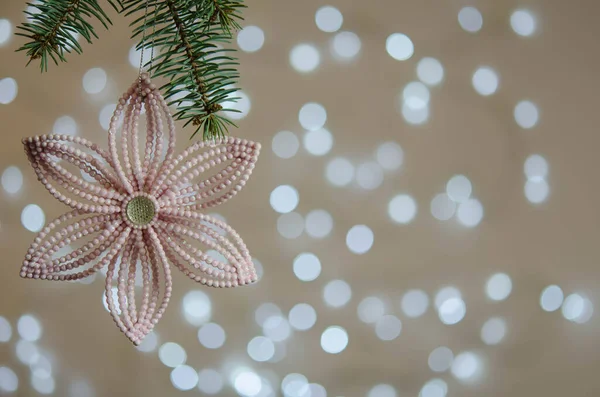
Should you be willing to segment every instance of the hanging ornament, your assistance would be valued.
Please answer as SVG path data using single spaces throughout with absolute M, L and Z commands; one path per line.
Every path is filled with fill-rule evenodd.
M 165 99 L 144 72 L 119 100 L 108 130 L 108 151 L 80 137 L 50 134 L 23 139 L 26 153 L 38 179 L 55 198 L 73 209 L 50 223 L 39 233 L 27 252 L 20 274 L 24 278 L 51 280 L 80 280 L 106 268 L 105 292 L 108 308 L 119 329 L 136 345 L 150 332 L 166 310 L 172 291 L 171 268 L 175 267 L 193 280 L 212 287 L 234 287 L 256 282 L 257 275 L 249 252 L 238 233 L 225 223 L 205 214 L 204 210 L 214 207 L 230 199 L 246 184 L 259 156 L 260 144 L 232 137 L 220 140 L 195 142 L 179 155 L 175 155 L 175 124 Z M 145 110 L 146 123 L 145 146 L 140 154 L 139 121 Z M 136 290 L 136 273 L 141 273 L 141 297 Z M 208 252 L 213 249 L 224 257 L 225 261 L 213 258 Z M 116 275 L 117 300 L 113 298 L 113 280 Z M 58 252 L 73 246 L 69 253 L 59 256 Z M 81 177 L 70 171 L 72 167 L 87 178 Z M 164 118 L 168 131 L 168 137 L 164 136 Z M 116 136 L 122 116 L 121 135 Z

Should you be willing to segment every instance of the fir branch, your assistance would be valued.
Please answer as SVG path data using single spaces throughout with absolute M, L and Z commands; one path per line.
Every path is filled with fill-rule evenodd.
M 16 51 L 25 51 L 29 59 L 28 65 L 34 60 L 40 60 L 40 68 L 42 72 L 47 71 L 49 57 L 56 64 L 67 61 L 65 55 L 72 52 L 81 53 L 82 49 L 75 36 L 77 33 L 89 43 L 93 42 L 91 37 L 98 38 L 90 21 L 92 19 L 97 19 L 106 29 L 112 23 L 96 0 L 42 0 L 37 3 L 26 3 L 38 11 L 25 11 L 28 21 L 17 28 L 21 31 L 15 34 L 26 38 L 30 40 Z M 118 11 L 117 3 L 112 0 L 107 1 Z

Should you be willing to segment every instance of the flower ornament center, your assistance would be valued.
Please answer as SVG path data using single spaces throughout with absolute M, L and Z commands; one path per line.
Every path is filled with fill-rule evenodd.
M 156 216 L 158 206 L 156 200 L 149 196 L 144 194 L 140 194 L 130 199 L 124 206 L 124 214 L 127 222 L 137 228 L 142 227 L 146 227 L 152 223 Z

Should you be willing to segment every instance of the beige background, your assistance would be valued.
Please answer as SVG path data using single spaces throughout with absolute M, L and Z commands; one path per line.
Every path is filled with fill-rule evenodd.
M 257 286 L 234 290 L 204 290 L 212 298 L 213 320 L 224 327 L 228 338 L 223 348 L 211 351 L 198 344 L 196 328 L 186 323 L 181 313 L 181 299 L 187 291 L 200 287 L 178 274 L 171 306 L 157 329 L 161 340 L 181 343 L 193 368 L 217 368 L 226 378 L 236 365 L 245 365 L 279 382 L 288 373 L 297 372 L 326 387 L 329 396 L 365 396 L 376 383 L 391 383 L 401 396 L 417 396 L 425 381 L 439 376 L 448 382 L 448 396 L 594 396 L 600 392 L 598 315 L 583 325 L 567 321 L 560 312 L 546 313 L 539 307 L 540 292 L 550 284 L 559 284 L 566 294 L 583 293 L 597 306 L 600 275 L 598 268 L 598 110 L 598 3 L 591 0 L 561 1 L 426 0 L 328 1 L 344 13 L 343 29 L 355 32 L 362 41 L 361 52 L 353 62 L 340 64 L 329 53 L 330 34 L 317 30 L 313 16 L 323 1 L 254 1 L 248 1 L 247 24 L 259 25 L 267 36 L 263 49 L 253 54 L 240 53 L 241 86 L 251 99 L 252 109 L 233 134 L 264 143 L 259 165 L 243 192 L 219 209 L 264 266 L 264 277 Z M 2 137 L 0 169 L 16 164 L 24 173 L 24 186 L 16 196 L 0 192 L 2 271 L 0 279 L 0 313 L 14 325 L 23 312 L 38 316 L 44 331 L 39 344 L 53 355 L 57 396 L 67 396 L 70 381 L 85 378 L 99 396 L 178 396 L 169 379 L 170 369 L 161 364 L 156 353 L 138 353 L 117 330 L 101 304 L 102 283 L 64 285 L 21 280 L 18 276 L 21 259 L 34 235 L 22 227 L 19 214 L 27 203 L 40 204 L 49 220 L 65 211 L 36 181 L 21 149 L 21 137 L 49 133 L 56 118 L 68 114 L 78 122 L 79 134 L 104 145 L 106 137 L 97 120 L 101 107 L 115 100 L 137 75 L 126 58 L 131 45 L 126 21 L 114 14 L 115 25 L 81 55 L 41 76 L 34 66 L 24 69 L 25 55 L 12 51 L 22 42 L 17 37 L 0 49 L 0 78 L 15 77 L 20 88 L 15 102 L 0 106 Z M 307 332 L 296 332 L 286 341 L 287 355 L 280 363 L 254 363 L 246 353 L 247 342 L 262 331 L 253 318 L 256 307 L 270 300 L 286 312 L 299 301 L 313 305 L 319 314 L 316 325 Z M 324 177 L 325 164 L 335 156 L 346 156 L 356 164 L 371 159 L 378 144 L 393 139 L 406 153 L 401 171 L 386 173 L 382 186 L 372 191 L 333 187 Z M 335 139 L 332 151 L 322 158 L 309 155 L 303 148 L 289 161 L 274 156 L 270 141 L 280 129 L 303 134 L 297 118 L 299 108 L 308 101 L 322 102 L 328 113 L 327 125 Z M 269 205 L 269 193 L 279 184 L 291 184 L 299 190 L 300 202 L 296 211 L 303 215 L 316 208 L 328 209 L 334 220 L 333 234 L 320 241 L 305 235 L 291 241 L 280 236 L 276 227 L 278 215 Z M 467 174 L 486 214 L 475 229 L 433 219 L 428 203 L 454 174 Z M 445 67 L 444 83 L 431 89 L 430 119 L 422 126 L 409 126 L 398 111 L 397 96 L 408 82 L 416 79 L 415 66 L 423 56 L 436 57 Z M 466 317 L 456 325 L 443 325 L 431 306 L 423 317 L 409 320 L 400 310 L 400 297 L 409 288 L 422 288 L 432 297 L 445 284 L 460 288 L 467 307 Z M 476 382 L 461 383 L 449 373 L 435 375 L 427 366 L 428 353 L 442 344 L 456 352 L 473 351 L 481 358 L 483 370 Z M 400 337 L 387 343 L 378 339 L 371 326 L 358 321 L 357 304 L 371 294 L 383 298 L 404 324 Z M 550 163 L 550 197 L 541 205 L 530 204 L 523 194 L 525 158 L 534 153 L 542 154 Z M 302 76 L 289 65 L 289 50 L 299 42 L 312 42 L 321 49 L 322 63 L 315 72 Z M 0 344 L 0 365 L 10 365 L 20 378 L 18 396 L 34 396 L 29 369 L 15 359 L 16 330 L 10 343 Z M 409 225 L 394 224 L 387 215 L 387 204 L 396 193 L 408 193 L 416 199 L 419 211 Z M 293 257 L 304 250 L 316 253 L 324 264 L 320 278 L 310 283 L 299 282 L 292 270 Z M 345 279 L 352 287 L 352 300 L 342 309 L 329 309 L 321 299 L 323 285 L 335 278 Z M 365 223 L 375 232 L 375 244 L 366 255 L 354 255 L 347 249 L 344 238 L 350 226 Z M 474 91 L 470 77 L 480 65 L 491 65 L 501 76 L 497 94 L 484 98 Z M 320 348 L 320 333 L 331 324 L 346 327 L 351 342 L 340 355 L 329 355 Z M 385 38 L 394 31 L 409 34 L 415 45 L 415 55 L 404 63 L 392 59 L 385 51 Z M 517 7 L 526 7 L 537 15 L 537 34 L 524 39 L 510 29 L 509 15 Z M 494 303 L 485 296 L 485 281 L 497 271 L 511 276 L 514 290 L 506 301 Z M 480 339 L 480 327 L 491 316 L 504 316 L 508 326 L 507 336 L 498 346 L 486 346 Z M 513 106 L 524 98 L 537 103 L 541 119 L 535 128 L 525 131 L 514 122 Z M 81 76 L 91 67 L 104 67 L 110 80 L 105 91 L 92 97 L 82 90 Z M 481 32 L 467 34 L 457 22 L 458 11 L 467 4 L 477 6 L 485 18 Z M 3 0 L 0 16 L 20 24 L 24 2 Z M 179 130 L 179 147 L 184 147 L 191 130 Z M 237 395 L 229 383 L 220 395 Z

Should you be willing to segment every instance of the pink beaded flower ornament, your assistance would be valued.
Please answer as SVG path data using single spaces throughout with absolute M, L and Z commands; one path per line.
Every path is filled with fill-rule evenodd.
M 119 100 L 108 130 L 108 152 L 83 138 L 64 135 L 45 135 L 23 139 L 25 151 L 38 178 L 53 196 L 74 209 L 49 223 L 34 240 L 27 253 L 20 273 L 21 277 L 48 280 L 80 280 L 106 267 L 105 294 L 108 308 L 117 326 L 137 346 L 159 321 L 169 302 L 172 291 L 171 267 L 175 266 L 193 280 L 212 287 L 233 287 L 253 283 L 258 279 L 248 250 L 237 232 L 220 220 L 204 214 L 203 210 L 219 205 L 235 195 L 245 185 L 256 163 L 261 144 L 231 137 L 218 141 L 194 143 L 175 157 L 175 125 L 166 102 L 145 72 Z M 144 153 L 140 157 L 140 148 L 145 142 L 138 136 L 139 122 L 144 110 L 147 129 Z M 113 297 L 112 287 L 115 274 L 117 283 L 117 302 Z M 136 291 L 136 275 L 141 278 L 141 296 Z M 163 117 L 168 128 L 168 138 L 163 135 Z M 209 250 L 219 252 L 221 261 L 210 255 Z M 120 138 L 116 134 L 122 119 Z M 70 252 L 59 256 L 66 248 Z

